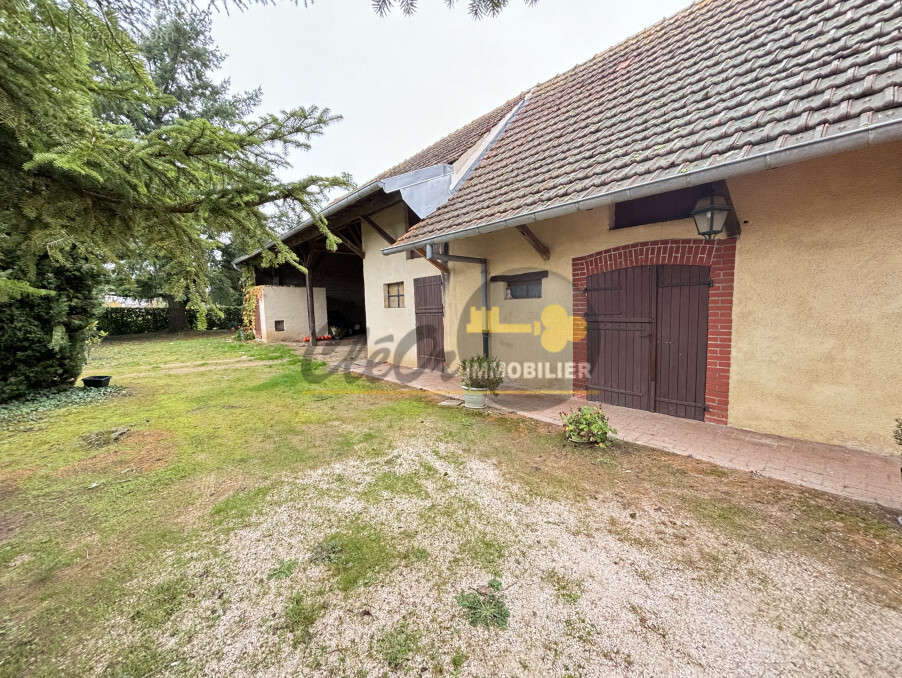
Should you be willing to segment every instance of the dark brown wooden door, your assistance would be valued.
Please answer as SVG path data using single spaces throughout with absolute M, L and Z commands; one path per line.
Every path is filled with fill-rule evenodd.
M 657 268 L 656 357 L 655 411 L 679 417 L 704 420 L 709 278 L 709 268 L 697 266 L 661 266 Z
M 442 277 L 438 275 L 414 279 L 414 291 L 415 320 L 417 348 L 417 362 L 419 368 L 442 371 L 444 367 L 445 360 L 444 349 L 444 338 L 442 284 Z
M 634 267 L 589 276 L 587 290 L 588 303 L 586 318 L 590 369 L 589 384 L 590 397 L 612 404 L 641 409 L 653 409 L 652 361 L 654 322 L 654 292 L 655 280 L 653 267 Z
M 616 405 L 660 412 L 687 418 L 704 419 L 704 403 L 708 292 L 708 269 L 704 267 L 682 266 L 647 266 L 622 269 L 590 276 L 587 285 L 587 336 L 589 367 L 589 398 Z

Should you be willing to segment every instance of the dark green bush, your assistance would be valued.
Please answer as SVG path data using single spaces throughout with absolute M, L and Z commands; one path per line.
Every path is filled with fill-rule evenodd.
M 163 307 L 143 308 L 107 307 L 103 311 L 98 322 L 98 328 L 112 336 L 166 331 L 168 329 L 167 308 Z M 220 308 L 223 314 L 221 318 L 215 316 L 211 310 L 206 314 L 207 330 L 237 328 L 241 323 L 241 306 L 226 306 Z M 197 312 L 189 308 L 187 312 L 189 323 L 193 327 L 197 327 Z
M 216 318 L 212 312 L 208 312 L 206 317 L 207 325 L 207 329 L 234 329 L 240 327 L 242 323 L 242 306 L 220 306 L 219 309 L 223 314 L 221 318 Z M 196 326 L 196 313 L 189 309 L 188 316 L 192 326 Z
M 165 331 L 167 327 L 167 308 L 140 308 L 108 307 L 103 309 L 98 322 L 98 328 L 111 336 Z
M 17 273 L 33 287 L 53 292 L 44 295 L 27 294 L 0 302 L 0 402 L 24 396 L 34 390 L 72 384 L 80 373 L 85 360 L 85 343 L 100 307 L 97 291 L 103 276 L 101 268 L 74 250 L 58 253 L 53 260 L 46 254 L 38 257 L 34 268 Z

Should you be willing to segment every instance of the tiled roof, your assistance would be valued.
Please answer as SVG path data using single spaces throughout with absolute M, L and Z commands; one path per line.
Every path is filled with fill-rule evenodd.
M 535 211 L 724 164 L 772 150 L 778 150 L 902 118 L 902 1 L 890 0 L 703 0 L 565 73 L 537 86 L 498 140 L 451 200 L 400 238 L 399 245 L 528 214 Z
M 488 113 L 450 134 L 397 165 L 389 169 L 374 179 L 379 180 L 439 164 L 452 164 L 461 157 L 471 148 L 522 99 L 522 95 L 505 103 Z

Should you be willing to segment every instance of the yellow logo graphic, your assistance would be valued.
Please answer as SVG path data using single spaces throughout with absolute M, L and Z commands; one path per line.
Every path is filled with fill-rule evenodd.
M 583 318 L 569 315 L 564 307 L 557 304 L 544 307 L 539 320 L 525 323 L 501 323 L 500 318 L 500 309 L 496 305 L 487 310 L 483 307 L 470 307 L 470 318 L 466 328 L 467 333 L 476 334 L 482 333 L 484 328 L 492 334 L 528 334 L 541 337 L 541 345 L 546 351 L 557 353 L 564 349 L 568 343 L 582 340 L 586 333 L 586 326 Z

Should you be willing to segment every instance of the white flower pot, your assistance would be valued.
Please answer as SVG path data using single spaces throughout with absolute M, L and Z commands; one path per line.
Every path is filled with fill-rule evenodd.
M 472 388 L 463 386 L 464 392 L 463 398 L 465 407 L 471 409 L 482 409 L 486 407 L 486 389 Z

